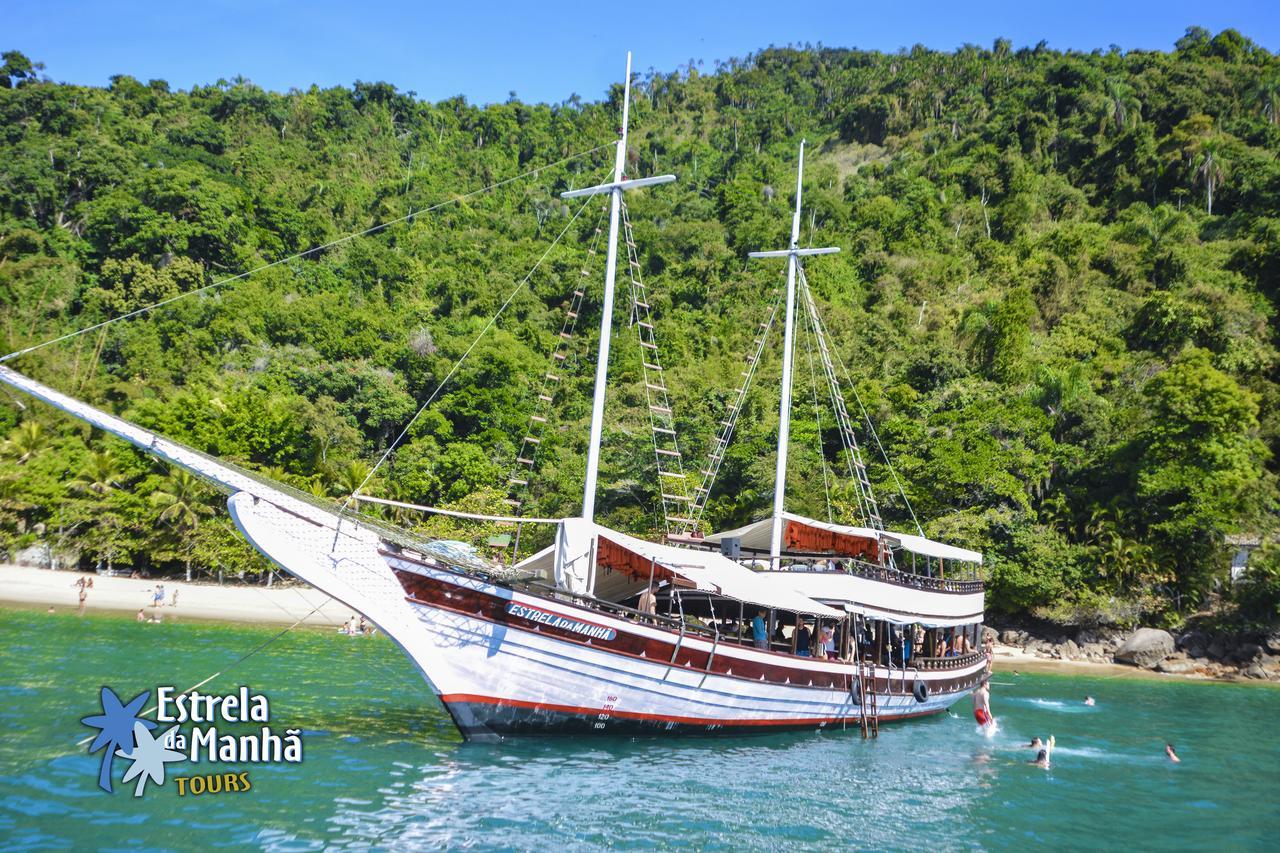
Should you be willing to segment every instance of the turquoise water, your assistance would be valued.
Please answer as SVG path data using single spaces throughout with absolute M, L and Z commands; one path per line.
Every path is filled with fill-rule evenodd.
M 124 699 L 162 683 L 187 687 L 227 665 L 279 629 L 188 624 L 148 625 L 111 617 L 77 617 L 0 610 L 0 843 L 7 849 L 265 848 L 283 850 L 423 846 L 548 849 L 687 847 L 718 849 L 973 848 L 1022 849 L 1033 843 L 1072 848 L 1274 849 L 1280 828 L 1280 690 L 1260 686 L 997 673 L 992 702 L 1001 729 L 990 739 L 977 733 L 965 701 L 953 716 L 884 727 L 878 741 L 864 742 L 852 731 L 698 740 L 530 740 L 494 746 L 463 744 L 411 666 L 385 638 L 345 638 L 330 632 L 296 630 L 208 686 L 227 693 L 244 684 L 270 697 L 273 727 L 303 726 L 306 758 L 300 765 L 248 765 L 251 792 L 179 797 L 172 781 L 135 800 L 117 759 L 114 795 L 96 789 L 99 758 L 75 742 L 92 733 L 79 718 L 97 712 L 100 685 L 111 685 Z M 1058 737 L 1054 766 L 1049 772 L 1025 764 L 1032 755 L 1019 744 L 1051 733 Z M 1166 739 L 1175 742 L 1183 763 L 1174 766 L 1162 754 Z M 1098 698 L 1095 708 L 1081 704 L 1086 692 Z

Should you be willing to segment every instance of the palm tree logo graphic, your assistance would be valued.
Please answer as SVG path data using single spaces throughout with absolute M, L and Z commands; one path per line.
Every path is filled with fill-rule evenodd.
M 105 686 L 101 688 L 100 700 L 103 713 L 82 718 L 81 722 L 99 731 L 89 748 L 90 754 L 105 748 L 100 767 L 98 785 L 104 791 L 113 792 L 112 774 L 113 762 L 118 750 L 131 753 L 138 747 L 135 738 L 135 726 L 145 731 L 156 728 L 156 723 L 139 717 L 138 713 L 149 697 L 150 691 L 140 693 L 127 703 L 123 703 L 111 688 Z

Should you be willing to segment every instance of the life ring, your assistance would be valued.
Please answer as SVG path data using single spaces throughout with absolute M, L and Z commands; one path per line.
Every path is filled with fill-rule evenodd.
M 850 694 L 852 703 L 860 707 L 863 705 L 863 695 L 861 677 L 856 675 L 850 684 Z
M 913 694 L 917 703 L 922 703 L 928 700 L 929 690 L 927 685 L 924 681 L 917 679 L 913 685 Z

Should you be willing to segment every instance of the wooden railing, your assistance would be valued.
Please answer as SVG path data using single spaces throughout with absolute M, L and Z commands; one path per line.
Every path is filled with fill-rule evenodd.
M 978 651 L 955 657 L 912 657 L 909 661 L 909 666 L 914 667 L 919 670 L 926 671 L 952 670 L 966 668 L 985 660 L 985 653 Z
M 915 574 L 857 560 L 826 560 L 825 562 L 834 568 L 812 568 L 807 571 L 827 573 L 840 573 L 849 574 L 868 579 L 921 590 L 968 594 L 982 592 L 984 588 L 984 582 L 979 579 L 960 579 L 938 578 Z M 793 568 L 785 568 L 778 571 L 797 571 Z

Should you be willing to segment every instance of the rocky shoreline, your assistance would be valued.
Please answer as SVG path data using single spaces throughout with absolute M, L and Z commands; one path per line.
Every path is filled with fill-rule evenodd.
M 1002 645 L 1013 648 L 1038 659 L 1126 665 L 1159 673 L 1227 680 L 1251 679 L 1280 682 L 1280 628 L 1265 634 L 1245 632 L 1211 632 L 1193 629 L 1175 635 L 1162 629 L 1142 628 L 1132 631 L 1102 628 L 1082 628 L 1070 633 L 1065 629 L 987 628 L 983 631 Z

